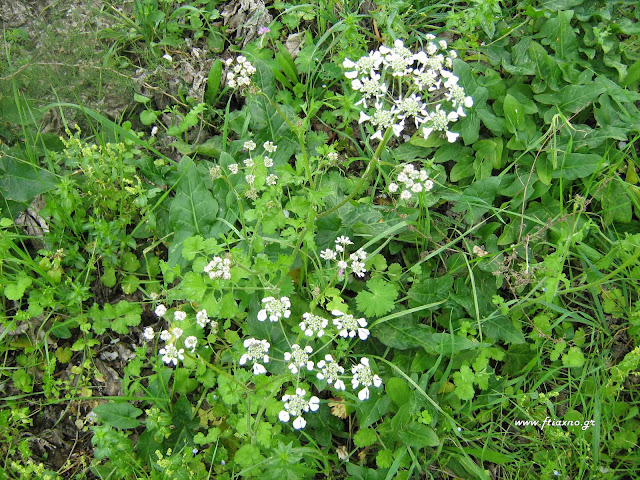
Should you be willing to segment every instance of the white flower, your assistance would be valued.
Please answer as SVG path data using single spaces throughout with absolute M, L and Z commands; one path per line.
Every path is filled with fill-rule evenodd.
M 196 321 L 198 325 L 202 328 L 206 326 L 209 321 L 208 314 L 207 316 L 207 311 L 204 309 L 196 313 Z
M 271 167 L 273 167 L 274 163 L 272 158 L 265 156 L 264 159 L 264 166 L 268 168 Z
M 403 190 L 401 194 L 400 198 L 404 200 L 408 200 L 410 199 L 412 195 L 410 191 L 408 190 Z
M 299 323 L 300 328 L 304 333 L 305 335 L 310 337 L 315 335 L 319 338 L 324 335 L 324 330 L 328 324 L 328 320 L 324 318 L 307 312 L 302 315 L 303 321 Z
M 333 152 L 328 152 L 327 155 L 328 160 L 334 163 L 338 161 L 339 157 L 338 153 L 331 151 Z
M 162 359 L 164 363 L 168 364 L 173 363 L 176 367 L 180 359 L 180 361 L 184 360 L 184 349 L 177 349 L 174 344 L 169 344 L 159 351 L 159 354 L 162 355 Z
M 256 143 L 251 140 L 244 142 L 243 147 L 245 150 L 252 151 L 256 148 Z
M 274 153 L 277 149 L 277 147 L 273 142 L 267 141 L 263 144 L 263 147 L 266 151 L 270 153 Z
M 424 185 L 426 191 L 430 191 L 433 187 L 433 185 L 434 185 L 432 180 L 426 180 L 424 184 Z
M 299 345 L 295 344 L 291 346 L 291 352 L 284 352 L 284 359 L 287 361 L 291 361 L 288 366 L 293 374 L 297 374 L 300 368 L 305 368 L 310 371 L 313 369 L 314 363 L 313 361 L 309 360 L 309 356 L 313 351 L 312 346 L 306 346 L 303 350 Z
M 255 180 L 255 176 L 251 174 L 247 174 L 246 176 L 245 174 L 245 179 L 248 184 L 253 185 L 253 184 Z
M 244 340 L 243 344 L 247 352 L 240 357 L 239 365 L 243 366 L 249 361 L 253 362 L 253 373 L 256 375 L 266 373 L 266 369 L 262 363 L 269 363 L 269 357 L 267 354 L 271 344 L 265 340 L 259 340 L 252 338 Z
M 339 268 L 343 270 L 347 268 L 348 267 L 348 263 L 346 261 L 342 260 L 341 260 L 337 262 Z
M 338 377 L 344 374 L 345 370 L 336 362 L 330 354 L 326 354 L 324 360 L 318 362 L 317 366 L 320 371 L 316 376 L 321 380 L 325 379 L 328 384 L 333 384 L 337 390 L 345 390 L 345 383 Z
M 344 313 L 338 310 L 333 310 L 332 314 L 337 317 L 333 321 L 334 325 L 338 328 L 340 336 L 353 338 L 357 334 L 361 340 L 366 340 L 369 335 L 369 330 L 363 327 L 367 327 L 367 321 L 363 318 L 357 319 L 352 315 Z
M 273 297 L 267 297 L 262 299 L 265 308 L 261 309 L 258 313 L 257 319 L 260 321 L 265 321 L 268 317 L 271 322 L 276 322 L 283 317 L 288 319 L 291 313 L 290 309 L 291 305 L 290 301 L 288 297 L 282 297 L 278 300 Z
M 174 312 L 174 320 L 180 322 L 181 322 L 185 320 L 187 315 L 186 312 L 180 311 L 178 310 Z
M 171 55 L 170 54 L 166 54 L 161 57 L 170 62 L 172 62 L 172 60 L 173 60 Z
M 197 345 L 197 338 L 194 336 L 189 336 L 185 338 L 184 343 L 185 347 L 191 349 L 192 353 L 194 351 Z
M 163 304 L 159 304 L 156 308 L 155 310 L 155 314 L 159 317 L 161 317 L 165 315 L 167 311 L 167 309 Z
M 227 85 L 232 88 L 248 86 L 250 83 L 250 78 L 256 71 L 255 67 L 243 56 L 238 56 L 235 60 L 235 66 L 233 58 L 231 61 L 227 61 L 227 65 L 229 65 L 229 70 L 227 74 Z
M 160 335 L 161 340 L 166 341 L 164 342 L 171 340 L 172 336 L 171 333 L 167 330 L 162 330 L 161 334 Z
M 147 327 L 144 329 L 143 336 L 146 341 L 150 341 L 154 339 L 155 335 L 154 329 L 151 327 Z
M 284 408 L 279 414 L 280 421 L 287 422 L 294 416 L 293 427 L 298 430 L 303 428 L 306 426 L 306 422 L 302 416 L 302 414 L 308 412 L 309 410 L 316 411 L 319 409 L 319 398 L 313 395 L 308 401 L 306 398 L 306 391 L 298 387 L 295 394 L 291 395 L 285 395 L 281 398 L 284 403 Z
M 248 158 L 243 161 L 243 162 L 246 167 L 253 167 L 254 165 L 254 160 L 250 158 Z
M 382 384 L 381 378 L 373 373 L 369 365 L 369 358 L 363 357 L 357 365 L 353 366 L 351 370 L 353 374 L 352 383 L 352 388 L 356 390 L 361 384 L 364 388 L 358 393 L 358 398 L 362 401 L 369 399 L 369 387 L 372 385 L 379 388 Z
M 275 174 L 271 174 L 266 177 L 266 184 L 272 186 L 277 184 L 278 177 Z
M 171 335 L 177 339 L 181 337 L 183 333 L 183 331 L 181 328 L 177 327 L 173 327 L 171 330 Z
M 359 277 L 363 277 L 366 272 L 365 264 L 362 262 L 357 261 L 353 261 L 351 265 L 354 274 Z
M 335 260 L 337 257 L 337 253 L 334 251 L 330 249 L 326 249 L 326 250 L 320 252 L 320 257 L 326 260 Z
M 237 174 L 239 170 L 239 166 L 237 163 L 233 163 L 228 166 L 229 169 L 232 174 Z
M 353 243 L 349 237 L 343 236 L 339 236 L 335 241 L 336 244 L 345 245 L 343 246 L 352 245 Z
M 231 275 L 230 271 L 231 265 L 231 260 L 227 258 L 224 259 L 216 255 L 209 264 L 204 267 L 203 271 L 208 274 L 211 279 L 221 278 L 227 280 L 231 279 Z
M 397 192 L 398 188 L 399 188 L 397 184 L 392 182 L 392 183 L 389 184 L 388 189 L 390 193 L 393 193 Z

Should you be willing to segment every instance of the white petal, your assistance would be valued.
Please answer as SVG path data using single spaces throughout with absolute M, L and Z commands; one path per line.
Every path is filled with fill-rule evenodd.
M 315 396 L 312 396 L 309 401 L 309 407 L 311 411 L 317 411 L 319 408 L 319 398 Z
M 288 412 L 284 410 L 283 410 L 281 411 L 280 411 L 278 416 L 279 416 L 280 421 L 284 422 L 288 422 L 290 418 L 290 416 Z
M 375 387 L 380 387 L 382 383 L 382 382 L 381 378 L 377 375 L 374 375 L 373 379 L 373 383 Z
M 458 117 L 458 114 L 455 112 L 450 112 L 447 116 L 448 120 L 453 122 L 457 121 Z
M 267 372 L 266 369 L 263 365 L 259 364 L 254 364 L 253 369 L 254 376 L 255 375 L 265 374 Z
M 345 58 L 345 60 L 343 62 L 343 67 L 349 69 L 354 68 L 356 64 L 352 61 L 347 58 Z
M 429 137 L 433 130 L 433 128 L 424 127 L 423 130 L 423 135 L 425 138 L 425 139 Z
M 239 365 L 245 365 L 249 357 L 247 354 L 243 354 L 245 355 L 242 355 L 239 361 Z M 164 353 L 161 349 L 160 353 Z
M 336 380 L 334 387 L 335 388 L 338 390 L 346 390 L 346 387 L 343 381 L 341 380 Z
M 350 72 L 345 72 L 345 77 L 349 79 L 354 79 L 358 76 L 358 72 L 356 71 L 348 71 Z
M 373 139 L 377 139 L 381 141 L 383 140 L 382 131 L 380 130 L 377 131 L 370 137 L 373 141 Z
M 308 361 L 306 366 L 309 371 L 313 370 L 314 364 L 314 362 L 312 361 Z
M 318 379 L 323 380 L 324 380 L 325 377 L 322 372 L 318 372 L 320 373 L 316 373 L 318 374 L 316 375 Z
M 355 90 L 360 90 L 360 87 L 361 89 L 363 85 L 362 82 L 358 79 L 353 79 L 351 85 L 352 83 L 352 88 Z
M 369 366 L 369 359 L 365 357 L 361 358 L 361 359 L 360 363 L 366 366 Z
M 368 121 L 371 117 L 362 111 L 360 111 L 359 124 L 364 123 L 362 122 Z
M 448 141 L 451 143 L 455 142 L 457 138 L 459 135 L 460 134 L 448 131 L 447 130 L 446 134 Z
M 302 429 L 306 426 L 306 422 L 304 418 L 300 416 L 293 421 L 293 427 L 298 430 L 301 429 Z
M 467 96 L 464 101 L 464 106 L 467 108 L 471 108 L 473 105 L 473 99 L 471 96 Z
M 369 334 L 369 330 L 363 328 L 359 328 L 358 331 L 359 338 L 362 340 L 366 340 L 368 338 Z
M 346 314 L 338 310 L 334 309 L 331 313 L 336 316 L 343 316 Z
M 366 386 L 365 388 L 361 390 L 358 394 L 358 398 L 362 401 L 364 401 L 368 399 L 369 397 L 369 390 Z
M 260 321 L 265 321 L 267 317 L 267 314 L 266 309 L 263 309 L 258 312 L 257 319 Z

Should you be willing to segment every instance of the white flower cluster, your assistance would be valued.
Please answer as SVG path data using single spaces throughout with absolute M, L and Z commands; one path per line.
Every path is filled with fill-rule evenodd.
M 370 395 L 369 388 L 372 385 L 379 388 L 382 384 L 382 381 L 380 377 L 372 372 L 368 358 L 363 357 L 357 365 L 353 366 L 351 370 L 353 375 L 352 384 L 353 389 L 357 389 L 360 385 L 364 387 L 358 394 L 358 397 L 362 402 L 368 399 Z
M 291 305 L 290 301 L 288 297 L 282 297 L 279 299 L 272 297 L 267 297 L 262 299 L 262 303 L 264 304 L 264 308 L 259 311 L 257 317 L 258 321 L 265 321 L 268 317 L 271 322 L 276 322 L 282 318 L 289 318 L 291 313 L 290 309 Z
M 391 194 L 394 194 L 402 187 L 400 198 L 406 201 L 411 199 L 414 194 L 430 191 L 434 186 L 433 181 L 429 179 L 428 173 L 424 169 L 418 170 L 411 164 L 405 164 L 401 172 L 396 179 L 397 183 L 393 182 L 389 184 L 388 189 Z
M 226 258 L 222 258 L 218 256 L 215 256 L 212 261 L 207 264 L 204 268 L 204 272 L 208 274 L 210 279 L 219 279 L 230 280 L 231 278 L 230 267 L 231 269 L 231 263 L 230 259 Z
M 263 374 L 267 372 L 263 364 L 269 362 L 268 351 L 271 345 L 265 340 L 259 340 L 252 338 L 245 340 L 243 344 L 246 350 L 246 353 L 242 355 L 239 361 L 240 366 L 245 365 L 249 361 L 253 362 L 253 373 L 256 375 Z
M 363 106 L 364 110 L 360 112 L 359 123 L 368 122 L 374 127 L 375 131 L 371 138 L 381 140 L 385 131 L 390 128 L 398 138 L 406 128 L 405 121 L 411 120 L 427 139 L 433 131 L 446 135 L 448 142 L 454 142 L 459 134 L 449 131 L 449 125 L 466 115 L 464 108 L 472 108 L 473 100 L 458 83 L 459 79 L 452 73 L 453 61 L 458 56 L 454 50 L 449 50 L 446 41 L 441 40 L 437 43 L 434 35 L 428 35 L 429 44 L 426 49 L 415 54 L 405 47 L 402 40 L 396 40 L 393 47 L 382 46 L 376 51 L 355 61 L 344 59 L 343 66 L 346 70 L 345 75 L 351 82 L 352 89 L 361 92 L 362 98 L 357 104 Z M 435 104 L 435 108 L 429 108 Z
M 319 407 L 319 398 L 315 396 L 311 396 L 307 401 L 306 396 L 306 390 L 297 387 L 295 395 L 284 395 L 282 398 L 284 405 L 283 409 L 279 414 L 279 419 L 283 422 L 288 422 L 291 417 L 295 417 L 292 424 L 295 429 L 303 429 L 306 425 L 306 421 L 302 416 L 303 412 L 313 411 L 317 411 Z
M 251 76 L 256 72 L 256 68 L 243 56 L 239 56 L 234 59 L 232 58 L 227 59 L 226 63 L 229 68 L 227 74 L 226 81 L 228 86 L 232 88 L 236 88 L 249 86 L 251 82 Z
M 326 249 L 320 252 L 320 257 L 329 261 L 336 261 L 341 276 L 349 267 L 355 275 L 359 277 L 363 277 L 367 270 L 366 270 L 364 261 L 366 260 L 368 254 L 364 250 L 360 249 L 346 257 L 346 252 L 345 247 L 353 244 L 349 237 L 341 236 L 335 240 L 335 249 Z
M 238 174 L 242 168 L 242 170 L 250 170 L 245 175 L 246 182 L 253 188 L 256 181 L 256 173 L 260 173 L 257 161 L 261 160 L 265 168 L 265 169 L 273 167 L 274 163 L 273 159 L 267 155 L 260 157 L 253 158 L 252 153 L 256 148 L 258 146 L 251 140 L 250 140 L 243 143 L 243 151 L 249 152 L 249 158 L 244 159 L 243 162 L 244 167 L 242 167 L 237 163 L 230 164 L 228 168 L 231 174 Z M 272 141 L 266 141 L 263 145 L 264 150 L 269 154 L 275 153 L 278 147 Z M 267 174 L 265 180 L 266 185 L 272 186 L 277 184 L 278 177 L 274 174 Z
M 174 324 L 165 329 L 160 332 L 159 337 L 165 344 L 159 351 L 163 361 L 167 364 L 177 366 L 178 362 L 184 360 L 184 355 L 185 349 L 178 346 L 177 343 L 181 339 L 184 347 L 194 353 L 198 343 L 198 339 L 195 335 L 190 335 L 183 339 L 184 329 L 181 327 L 190 328 L 184 325 L 187 316 L 186 312 L 179 310 L 174 310 L 173 317 Z M 209 325 L 212 333 L 216 334 L 218 330 L 218 323 L 208 317 L 206 310 L 196 312 L 196 323 L 199 327 L 204 328 Z M 152 327 L 146 327 L 143 332 L 143 337 L 145 341 L 150 341 L 154 340 L 156 333 Z M 168 311 L 166 305 L 160 304 L 155 308 L 155 314 L 159 317 L 164 317 Z
M 312 374 L 337 390 L 347 390 L 343 377 L 346 370 L 328 353 L 316 364 L 312 359 L 315 349 L 310 345 L 303 346 L 296 343 L 291 345 L 290 350 L 282 354 L 289 370 L 299 382 L 307 375 Z M 313 396 L 307 400 L 307 391 L 296 386 L 296 393 L 283 395 L 282 400 L 284 405 L 279 417 L 282 422 L 288 422 L 292 417 L 294 429 L 302 429 L 307 425 L 303 415 L 309 411 L 316 411 L 319 407 L 319 399 Z M 252 364 L 253 374 L 260 375 L 268 373 L 265 366 L 270 360 L 269 353 L 270 343 L 265 339 L 248 338 L 243 343 L 245 351 L 239 359 L 239 365 Z M 336 336 L 366 340 L 369 335 L 367 320 L 336 310 L 332 310 L 334 317 L 333 324 L 336 328 Z M 273 323 L 291 317 L 291 303 L 288 297 L 268 297 L 262 299 L 263 308 L 257 313 L 257 319 L 262 322 L 268 319 Z M 368 387 L 372 385 L 379 387 L 382 382 L 378 376 L 373 374 L 365 357 L 360 363 L 351 369 L 353 376 L 351 380 L 353 388 L 364 387 L 357 395 L 363 401 L 369 397 Z M 318 315 L 305 312 L 299 325 L 301 330 L 306 337 L 319 338 L 323 337 L 329 324 L 328 320 Z M 343 248 L 350 243 L 347 237 L 341 237 L 337 245 Z

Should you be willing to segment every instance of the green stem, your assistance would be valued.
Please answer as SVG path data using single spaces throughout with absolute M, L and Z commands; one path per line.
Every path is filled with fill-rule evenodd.
M 360 181 L 351 193 L 335 206 L 317 215 L 318 218 L 328 215 L 332 213 L 354 198 L 367 181 L 370 174 L 375 169 L 383 151 L 392 135 L 393 131 L 390 126 L 386 131 L 382 140 L 378 146 L 371 160 Z

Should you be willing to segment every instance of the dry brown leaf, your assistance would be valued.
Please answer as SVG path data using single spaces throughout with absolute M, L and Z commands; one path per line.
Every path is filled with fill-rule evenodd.
M 347 419 L 346 405 L 341 398 L 331 398 L 329 402 L 328 401 L 328 406 L 331 407 L 331 414 L 339 418 L 343 419 Z

